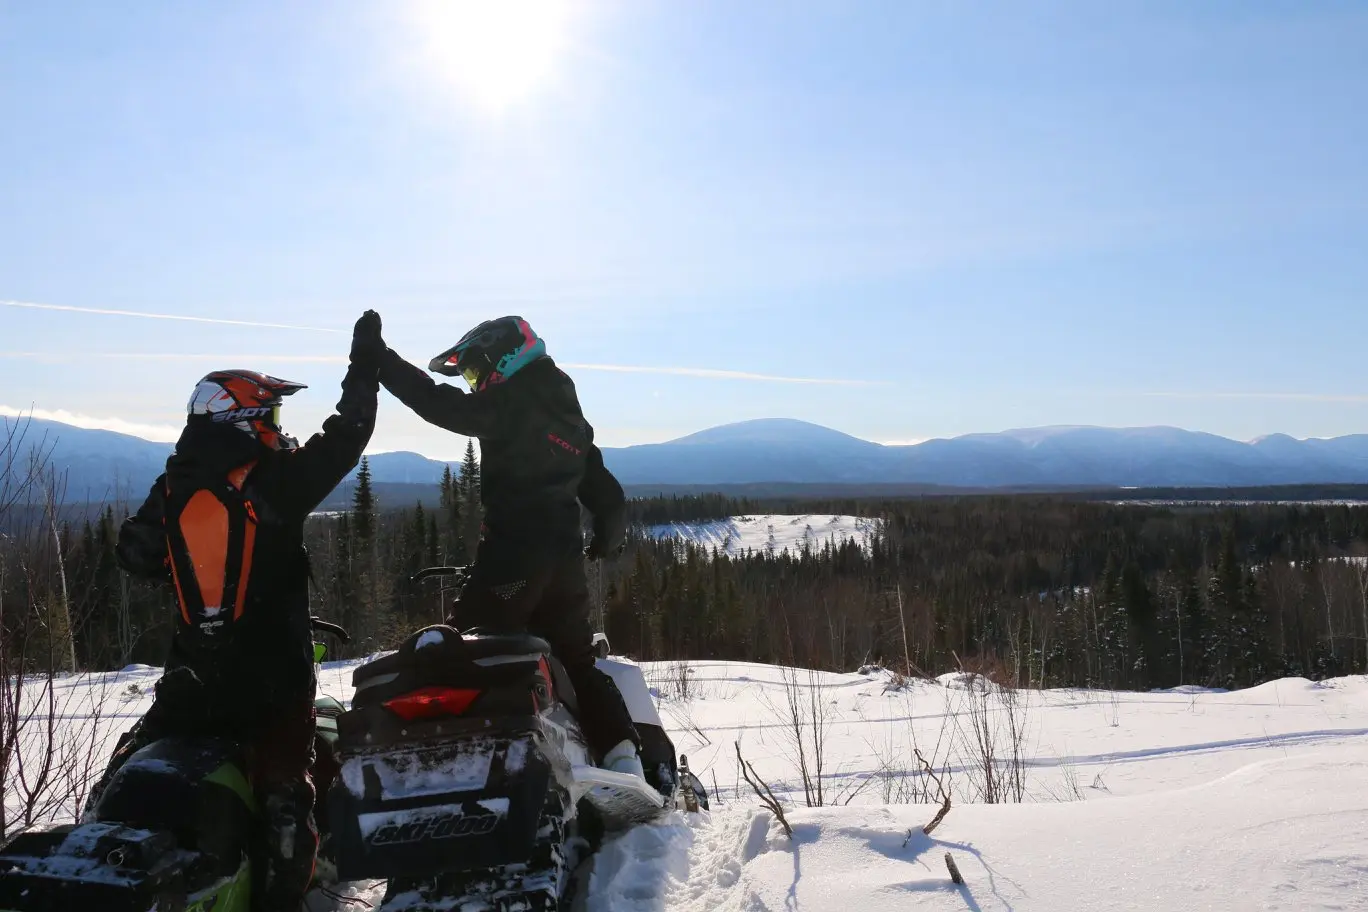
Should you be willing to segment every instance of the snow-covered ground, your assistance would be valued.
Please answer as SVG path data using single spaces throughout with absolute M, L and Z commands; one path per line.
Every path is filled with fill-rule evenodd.
M 599 856 L 582 905 L 592 912 L 689 912 L 979 910 L 1368 910 L 1368 676 L 1315 683 L 1293 678 L 1231 693 L 1189 688 L 1166 692 L 1025 691 L 1006 698 L 977 679 L 951 675 L 934 682 L 902 682 L 875 668 L 848 674 L 809 673 L 741 662 L 650 663 L 644 668 L 673 739 L 713 794 L 711 813 L 675 815 L 609 842 Z M 95 709 L 121 727 L 145 710 L 156 671 L 145 669 L 64 684 L 72 726 L 89 726 Z M 984 775 L 975 730 L 987 730 L 1000 757 L 1010 755 L 1013 725 L 1018 731 L 1024 803 L 981 804 Z M 811 719 L 823 722 L 822 808 L 806 808 L 793 726 L 793 704 L 805 720 L 806 763 L 814 767 Z M 734 743 L 786 803 L 795 836 L 790 840 L 739 778 Z M 913 748 L 919 748 L 954 796 L 954 807 L 930 837 L 920 831 L 937 808 L 919 801 L 934 785 L 917 771 Z M 323 669 L 321 690 L 348 700 L 353 663 L 335 663 Z M 951 852 L 966 882 L 957 888 L 949 879 L 943 857 Z M 350 891 L 374 902 L 379 891 L 371 885 Z
M 690 523 L 674 523 L 647 527 L 647 533 L 656 538 L 676 538 L 690 541 L 734 556 L 746 552 L 764 553 L 799 552 L 806 546 L 818 551 L 826 542 L 841 543 L 850 539 L 864 546 L 877 530 L 878 521 L 867 517 L 821 514 L 784 515 L 779 514 L 764 514 Z
M 1007 703 L 955 676 L 893 690 L 887 674 L 809 675 L 762 666 L 711 662 L 651 668 L 674 739 L 716 794 L 711 819 L 634 832 L 604 853 L 594 887 L 597 908 L 620 910 L 762 910 L 795 908 L 820 912 L 880 909 L 1135 910 L 1368 909 L 1368 676 L 1314 683 L 1293 678 L 1230 694 L 1189 688 L 1161 693 L 1118 693 L 1069 690 L 1023 692 Z M 825 807 L 789 812 L 795 838 L 788 840 L 738 780 L 734 741 L 770 786 L 803 803 L 787 693 L 796 686 L 809 719 L 813 692 L 830 711 L 825 749 Z M 974 722 L 983 706 L 999 750 L 1007 748 L 1009 714 L 1021 723 L 1026 804 L 970 804 L 982 791 Z M 951 783 L 957 803 L 931 838 L 920 833 L 935 808 L 896 802 L 916 786 L 914 744 Z M 952 852 L 967 884 L 955 888 L 945 869 L 944 853 Z M 662 898 L 632 900 L 654 879 Z

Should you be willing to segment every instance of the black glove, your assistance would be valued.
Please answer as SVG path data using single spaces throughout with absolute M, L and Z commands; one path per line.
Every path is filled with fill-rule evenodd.
M 606 558 L 614 558 L 621 555 L 625 548 L 625 544 L 619 544 L 614 548 L 610 548 L 603 543 L 599 538 L 594 537 L 585 549 L 585 555 L 588 560 L 600 560 Z
M 586 558 L 593 560 L 598 560 L 606 558 L 614 558 L 621 555 L 625 548 L 625 534 L 615 532 L 605 529 L 596 528 L 589 544 L 585 551 Z
M 386 349 L 382 336 L 382 322 L 379 314 L 373 310 L 367 310 L 355 323 L 350 358 L 353 364 L 377 368 Z
M 618 556 L 624 551 L 627 532 L 626 516 L 623 508 L 620 507 L 594 514 L 590 545 L 585 550 L 585 556 L 592 560 Z

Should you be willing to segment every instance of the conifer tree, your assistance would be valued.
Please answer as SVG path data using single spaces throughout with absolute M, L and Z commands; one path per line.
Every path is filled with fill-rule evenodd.
M 376 505 L 371 483 L 372 478 L 367 458 L 363 456 L 360 462 L 360 467 L 357 478 L 357 485 L 353 498 L 353 514 L 352 529 L 359 541 L 368 542 L 374 538 Z
M 460 495 L 462 518 L 461 536 L 465 547 L 465 560 L 473 560 L 479 539 L 482 519 L 481 490 L 481 469 L 475 453 L 474 440 L 470 439 L 467 445 L 466 453 L 461 466 L 458 487 Z
M 461 562 L 466 559 L 465 536 L 463 517 L 463 496 L 460 483 L 448 463 L 444 468 L 440 486 L 441 519 L 439 546 L 441 557 L 434 557 L 434 563 L 441 561 Z

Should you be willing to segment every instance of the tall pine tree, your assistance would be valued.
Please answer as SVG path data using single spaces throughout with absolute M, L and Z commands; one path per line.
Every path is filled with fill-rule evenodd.
M 357 480 L 357 485 L 353 498 L 353 511 L 352 530 L 359 541 L 369 542 L 374 538 L 376 505 L 372 489 L 372 478 L 367 458 L 363 456 L 361 460 Z
M 441 557 L 433 561 L 461 562 L 466 559 L 465 536 L 462 501 L 463 496 L 459 482 L 448 463 L 444 468 L 440 484 L 440 497 L 441 517 L 439 542 Z
M 458 484 L 463 517 L 462 536 L 465 546 L 467 560 L 473 560 L 479 539 L 482 519 L 481 490 L 481 474 L 480 465 L 476 457 L 473 438 L 468 443 L 465 456 L 461 466 Z

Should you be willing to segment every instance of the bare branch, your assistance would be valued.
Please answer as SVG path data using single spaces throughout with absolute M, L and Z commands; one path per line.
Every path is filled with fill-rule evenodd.
M 932 780 L 936 787 L 938 797 L 942 803 L 940 809 L 931 821 L 923 827 L 923 833 L 929 835 L 936 829 L 949 813 L 952 805 L 951 796 L 929 762 L 925 758 L 919 749 L 914 749 L 915 756 L 922 766 L 924 774 Z
M 786 818 L 782 805 L 768 785 L 755 771 L 749 762 L 745 760 L 741 753 L 739 741 L 735 741 L 734 746 L 744 779 L 751 787 L 760 801 L 775 815 L 787 835 L 791 840 L 793 834 L 792 828 Z

